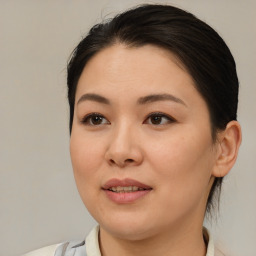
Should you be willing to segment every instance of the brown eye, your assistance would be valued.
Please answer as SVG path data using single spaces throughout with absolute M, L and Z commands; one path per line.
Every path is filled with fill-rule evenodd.
M 162 117 L 160 116 L 152 116 L 151 118 L 150 116 L 151 123 L 155 125 L 157 125 L 161 124 L 162 120 Z
M 103 119 L 101 116 L 92 116 L 91 119 L 91 123 L 94 125 L 98 125 L 102 123 Z
M 82 121 L 83 124 L 94 126 L 97 126 L 105 124 L 109 124 L 109 121 L 101 115 L 96 113 L 92 114 L 90 114 L 84 117 Z
M 146 121 L 146 123 L 154 125 L 163 125 L 171 123 L 175 121 L 176 120 L 171 117 L 162 113 L 154 113 L 149 115 Z

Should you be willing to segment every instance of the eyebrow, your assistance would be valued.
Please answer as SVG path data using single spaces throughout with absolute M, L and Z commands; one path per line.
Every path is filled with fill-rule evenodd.
M 145 104 L 160 101 L 171 101 L 182 104 L 182 105 L 187 106 L 184 101 L 179 98 L 176 97 L 170 94 L 153 94 L 151 95 L 147 95 L 149 96 L 142 97 L 138 99 L 138 104 L 142 105 Z
M 81 96 L 77 103 L 78 104 L 85 101 L 89 100 L 90 101 L 94 101 L 104 104 L 110 105 L 110 101 L 104 97 L 97 94 L 91 93 L 87 93 L 89 94 L 85 94 Z
M 170 94 L 154 94 L 142 97 L 141 97 L 137 100 L 137 104 L 142 105 L 159 101 L 171 101 L 182 104 L 182 105 L 187 106 L 184 101 Z M 92 93 L 88 93 L 81 96 L 77 103 L 78 104 L 85 101 L 93 101 L 104 104 L 109 105 L 111 104 L 110 101 L 106 98 L 100 95 Z

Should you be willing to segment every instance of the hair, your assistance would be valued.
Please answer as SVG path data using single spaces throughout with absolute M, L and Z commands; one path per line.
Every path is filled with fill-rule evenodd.
M 217 133 L 225 128 L 228 122 L 237 118 L 238 91 L 239 84 L 236 69 L 236 65 L 233 57 L 229 49 L 223 40 L 214 29 L 190 13 L 178 8 L 168 5 L 140 5 L 139 6 L 124 12 L 102 23 L 97 24 L 91 28 L 88 34 L 81 41 L 75 49 L 72 54 L 68 64 L 67 72 L 68 97 L 70 108 L 70 121 L 69 126 L 71 134 L 73 120 L 75 96 L 77 84 L 83 70 L 89 60 L 97 53 L 106 48 L 119 43 L 127 45 L 129 47 L 140 47 L 149 44 L 163 48 L 175 55 L 191 76 L 194 81 L 195 87 L 204 99 L 207 105 L 210 117 L 212 137 L 215 143 Z M 215 204 L 219 204 L 219 197 L 221 189 L 222 177 L 216 177 L 208 197 L 206 213 L 210 213 Z

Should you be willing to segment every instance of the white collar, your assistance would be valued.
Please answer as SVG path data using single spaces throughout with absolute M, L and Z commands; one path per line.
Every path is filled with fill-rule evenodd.
M 87 256 L 101 256 L 101 252 L 100 251 L 98 238 L 99 228 L 99 224 L 92 229 L 88 235 L 85 240 L 86 250 Z
M 99 230 L 99 226 L 95 226 L 97 227 L 94 227 L 86 238 L 86 243 L 85 241 L 86 247 L 87 256 L 101 256 L 99 245 L 98 236 Z M 209 231 L 204 227 L 203 232 L 208 241 L 207 251 L 206 256 L 214 256 L 214 243 Z
M 204 236 L 207 240 L 208 241 L 207 250 L 206 256 L 214 256 L 214 242 L 212 236 L 207 228 L 203 227 L 203 232 Z

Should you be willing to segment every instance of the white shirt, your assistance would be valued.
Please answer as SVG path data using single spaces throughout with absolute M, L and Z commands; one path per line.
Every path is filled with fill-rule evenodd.
M 101 256 L 101 254 L 99 246 L 98 236 L 99 230 L 99 226 L 95 226 L 91 231 L 85 240 L 85 244 L 80 242 L 74 242 L 58 244 L 42 248 L 38 250 L 28 253 L 22 256 L 70 256 L 68 255 L 77 256 Z M 204 236 L 208 239 L 208 243 L 206 256 L 216 256 L 218 255 L 214 255 L 214 243 L 212 237 L 209 232 L 205 227 L 203 231 L 204 232 Z M 67 251 L 63 255 L 63 249 Z

